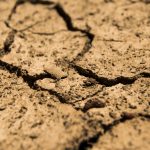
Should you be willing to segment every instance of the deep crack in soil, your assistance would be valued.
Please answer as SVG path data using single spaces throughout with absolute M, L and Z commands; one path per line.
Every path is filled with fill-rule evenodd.
M 0 149 L 16 150 L 27 149 L 42 149 L 49 150 L 58 149 L 63 150 L 67 149 L 69 150 L 73 149 L 86 150 L 90 149 L 95 150 L 101 149 L 106 150 L 140 149 L 144 150 L 150 148 L 150 134 L 148 128 L 150 124 L 150 65 L 149 22 L 150 12 L 149 1 L 145 0 L 99 0 L 69 0 L 7 0 L 7 2 L 0 0 L 0 34 L 2 38 L 0 40 L 0 120 L 2 123 L 0 130 Z M 48 71 L 45 71 L 45 65 Z
M 139 114 L 129 115 L 128 116 L 123 114 L 121 118 L 117 120 L 114 120 L 111 124 L 105 125 L 102 124 L 102 128 L 104 129 L 103 133 L 100 132 L 96 134 L 92 137 L 91 137 L 87 140 L 81 142 L 79 146 L 79 150 L 83 150 L 92 149 L 93 145 L 97 143 L 103 135 L 104 137 L 106 133 L 111 132 L 111 130 L 120 124 L 121 124 L 134 119 L 140 117 L 142 117 L 148 120 L 148 121 L 150 120 L 150 116 L 148 115 Z
M 49 90 L 45 89 L 41 87 L 36 84 L 36 81 L 39 80 L 46 78 L 53 78 L 52 76 L 46 73 L 38 74 L 34 76 L 30 76 L 27 71 L 28 70 L 24 70 L 20 68 L 7 63 L 0 60 L 0 69 L 6 70 L 10 73 L 12 73 L 16 74 L 17 77 L 22 77 L 24 81 L 25 82 L 26 82 L 31 89 L 39 91 L 48 91 L 49 93 L 50 94 L 51 94 L 57 97 L 60 101 L 60 102 L 65 103 L 66 101 L 61 94 L 56 92 L 57 91 Z
M 58 14 L 62 17 L 66 24 L 68 30 L 74 32 L 80 32 L 84 34 L 88 37 L 87 42 L 86 42 L 84 47 L 81 53 L 79 53 L 73 61 L 74 62 L 80 60 L 89 50 L 92 46 L 92 43 L 94 39 L 94 34 L 90 33 L 89 31 L 85 30 L 75 27 L 74 26 L 72 22 L 72 18 L 70 17 L 68 13 L 66 13 L 62 6 L 58 3 L 54 8 L 57 10 Z
M 95 79 L 98 83 L 106 86 L 107 87 L 114 86 L 121 83 L 122 84 L 126 85 L 127 84 L 132 84 L 137 80 L 140 78 L 150 78 L 150 73 L 148 72 L 142 72 L 132 77 L 128 77 L 120 76 L 114 79 L 110 79 L 105 77 L 100 77 L 96 74 L 90 70 L 89 69 L 85 69 L 77 65 L 73 64 L 72 65 L 73 67 L 79 74 L 84 76 L 87 77 Z

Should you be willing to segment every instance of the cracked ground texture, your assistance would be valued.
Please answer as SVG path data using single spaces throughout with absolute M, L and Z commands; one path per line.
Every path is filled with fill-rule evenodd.
M 150 24 L 150 0 L 44 0 L 0 0 L 0 150 L 21 150 L 25 149 L 34 150 L 110 150 L 146 150 L 150 149 L 150 134 L 149 130 L 150 124 Z

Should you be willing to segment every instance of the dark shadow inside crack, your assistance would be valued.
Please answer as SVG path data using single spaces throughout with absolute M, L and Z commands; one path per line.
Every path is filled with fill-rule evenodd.
M 120 76 L 113 79 L 110 79 L 105 77 L 101 77 L 96 74 L 91 70 L 82 68 L 82 67 L 77 65 L 73 63 L 72 62 L 72 67 L 81 75 L 87 77 L 95 79 L 99 84 L 104 85 L 107 87 L 115 86 L 116 85 L 120 83 L 124 85 L 131 84 L 132 84 L 138 79 L 143 77 L 146 78 L 150 78 L 150 73 L 148 72 L 142 72 L 132 77 L 128 77 Z
M 54 8 L 62 19 L 63 19 L 66 24 L 68 30 L 74 32 L 80 32 L 86 35 L 88 39 L 87 38 L 87 42 L 86 42 L 84 47 L 81 53 L 80 53 L 75 57 L 77 58 L 74 58 L 73 62 L 80 60 L 85 54 L 86 53 L 89 51 L 92 46 L 92 43 L 94 39 L 95 35 L 90 32 L 91 31 L 81 29 L 76 27 L 74 27 L 72 20 L 72 19 L 69 14 L 65 11 L 63 7 L 58 3 Z
M 24 81 L 31 89 L 39 91 L 46 91 L 50 93 L 50 94 L 55 96 L 61 101 L 59 102 L 66 103 L 67 99 L 66 101 L 65 97 L 63 97 L 63 95 L 53 90 L 45 89 L 41 87 L 36 84 L 36 81 L 39 80 L 46 78 L 53 78 L 50 74 L 44 73 L 38 74 L 33 76 L 29 75 L 27 70 L 23 69 L 20 68 L 11 64 L 9 64 L 1 60 L 0 61 L 0 69 L 8 71 L 10 73 L 14 73 L 17 77 L 21 77 Z
M 92 149 L 93 146 L 97 143 L 99 139 L 107 133 L 111 131 L 113 128 L 122 123 L 126 123 L 124 122 L 129 121 L 136 118 L 140 118 L 138 117 L 143 118 L 149 120 L 150 120 L 150 115 L 142 114 L 138 113 L 140 114 L 131 114 L 123 113 L 121 117 L 117 120 L 115 120 L 111 123 L 106 125 L 105 124 L 101 124 L 99 125 L 103 128 L 103 132 L 99 132 L 94 135 L 94 136 L 89 138 L 86 140 L 81 141 L 78 147 L 79 150 L 87 150 Z

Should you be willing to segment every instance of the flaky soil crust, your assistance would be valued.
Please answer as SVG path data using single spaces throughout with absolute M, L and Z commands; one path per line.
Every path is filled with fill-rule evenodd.
M 138 150 L 146 150 L 150 149 L 150 134 L 149 130 L 150 122 L 150 39 L 150 0 L 144 0 L 55 0 L 51 1 L 47 0 L 0 0 L 0 150 L 20 150 L 24 149 L 35 150 L 78 150 L 84 150 L 88 149 L 95 150 Z

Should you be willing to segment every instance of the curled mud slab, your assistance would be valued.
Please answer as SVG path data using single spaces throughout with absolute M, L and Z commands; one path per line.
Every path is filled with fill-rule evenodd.
M 100 149 L 105 150 L 141 149 L 146 150 L 150 148 L 150 135 L 149 131 L 150 119 L 150 23 L 150 2 L 146 0 L 51 0 L 0 0 L 0 87 L 0 150 L 20 150 L 25 149 L 38 150 L 52 150 L 56 149 L 61 150 L 85 150 L 89 149 L 96 150 Z

